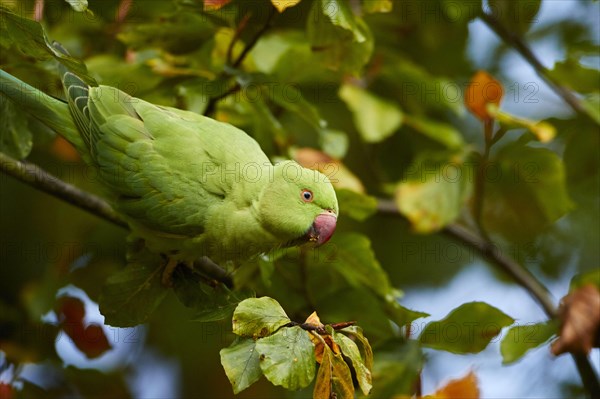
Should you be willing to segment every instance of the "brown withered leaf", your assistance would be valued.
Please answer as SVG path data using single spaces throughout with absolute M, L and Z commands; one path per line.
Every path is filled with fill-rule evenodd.
M 312 333 L 308 335 L 315 346 L 315 356 L 318 363 L 321 365 L 324 351 L 324 344 L 327 344 L 335 354 L 339 354 L 340 350 L 339 346 L 334 342 L 333 337 L 329 335 L 325 335 L 321 336 L 321 339 L 314 335 L 316 332 L 314 334 Z M 315 310 L 306 320 L 305 323 L 306 324 L 313 326 L 317 328 L 324 328 Z
M 598 345 L 600 330 L 600 292 L 597 287 L 592 284 L 587 284 L 577 289 L 563 298 L 559 310 L 559 316 L 561 320 L 561 327 L 559 337 L 551 346 L 552 353 L 557 356 L 567 352 L 573 353 L 588 354 L 594 345 Z
M 474 75 L 466 89 L 465 96 L 465 105 L 470 111 L 472 113 L 482 121 L 489 121 L 493 119 L 487 109 L 487 104 L 492 104 L 499 105 L 503 96 L 503 85 L 488 73 L 480 70 Z
M 85 308 L 83 303 L 79 298 L 71 297 L 63 297 L 59 300 L 56 312 L 60 321 L 60 326 L 71 339 L 77 348 L 90 359 L 97 358 L 112 348 L 101 326 L 96 324 L 90 324 L 86 326 L 84 322 L 85 314 Z

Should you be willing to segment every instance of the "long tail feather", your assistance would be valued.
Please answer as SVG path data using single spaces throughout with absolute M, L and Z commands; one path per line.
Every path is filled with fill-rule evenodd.
M 64 65 L 60 63 L 58 68 L 60 73 L 63 86 L 72 116 L 84 142 L 89 149 L 90 145 L 90 137 L 91 131 L 89 111 L 88 107 L 89 93 L 89 87 L 87 83 Z M 66 55 L 70 55 L 68 51 L 59 43 L 55 41 L 52 46 L 60 52 Z

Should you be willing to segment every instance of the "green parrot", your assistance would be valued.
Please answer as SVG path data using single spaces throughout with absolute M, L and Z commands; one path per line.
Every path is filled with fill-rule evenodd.
M 304 168 L 290 160 L 273 165 L 254 139 L 235 127 L 192 112 L 152 104 L 108 86 L 90 86 L 74 73 L 61 66 L 62 80 L 67 102 L 49 96 L 0 69 L 0 92 L 72 143 L 85 161 L 94 168 L 111 204 L 131 228 L 131 238 L 141 239 L 148 250 L 167 259 L 162 282 L 168 285 L 172 271 L 180 262 L 189 266 L 203 255 L 218 263 L 235 262 L 278 248 L 312 242 L 319 246 L 328 241 L 336 228 L 338 204 L 335 192 L 328 178 L 317 171 Z

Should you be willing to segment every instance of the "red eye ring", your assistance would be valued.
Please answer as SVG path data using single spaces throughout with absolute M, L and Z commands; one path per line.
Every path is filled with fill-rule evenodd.
M 307 202 L 312 202 L 314 198 L 313 192 L 307 189 L 303 189 L 305 190 L 302 190 L 300 196 L 303 201 L 309 203 Z

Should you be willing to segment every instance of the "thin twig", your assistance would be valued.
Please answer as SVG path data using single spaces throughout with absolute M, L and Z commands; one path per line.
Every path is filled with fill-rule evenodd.
M 482 238 L 471 232 L 465 228 L 457 224 L 451 224 L 442 230 L 443 234 L 451 238 L 459 241 L 464 245 L 477 251 L 484 259 L 500 268 L 513 278 L 515 282 L 522 286 L 540 305 L 548 316 L 554 319 L 557 315 L 557 309 L 551 294 L 544 285 L 537 280 L 530 272 L 500 250 L 493 243 Z
M 109 204 L 100 198 L 63 181 L 47 172 L 36 165 L 27 162 L 19 161 L 5 154 L 0 152 L 0 170 L 6 174 L 11 176 L 29 185 L 34 188 L 74 205 L 79 208 L 108 221 L 119 227 L 128 228 L 127 224 L 121 220 Z
M 517 283 L 527 290 L 534 299 L 538 302 L 545 312 L 551 318 L 555 318 L 557 314 L 557 310 L 552 297 L 548 290 L 531 274 L 524 268 L 497 248 L 493 243 L 485 240 L 461 226 L 457 224 L 450 224 L 443 229 L 442 233 L 455 240 L 457 240 L 467 247 L 473 249 L 485 259 L 495 265 L 499 267 L 512 277 Z M 377 208 L 380 213 L 392 214 L 403 218 L 392 200 L 379 199 Z
M 236 42 L 238 41 L 241 34 L 247 26 L 249 20 L 252 14 L 248 13 L 244 15 L 244 16 L 237 27 L 227 49 L 226 61 L 228 65 L 232 65 L 233 51 Z
M 235 69 L 239 67 L 249 53 L 257 43 L 260 38 L 271 26 L 272 19 L 275 14 L 275 8 L 272 7 L 265 23 L 261 28 L 246 45 L 240 54 L 232 64 L 230 60 L 235 42 L 239 38 L 239 34 L 244 27 L 247 21 L 243 19 L 235 33 L 227 52 L 227 61 L 232 67 L 223 69 L 219 77 L 231 76 L 230 68 Z M 242 89 L 241 84 L 237 83 L 225 92 L 215 97 L 211 97 L 203 114 L 206 115 L 210 115 L 214 110 L 218 101 Z
M 271 7 L 270 12 L 265 23 L 262 27 L 253 37 L 250 42 L 246 45 L 244 49 L 233 64 L 233 68 L 238 68 L 243 61 L 247 55 L 254 47 L 262 35 L 270 28 L 272 20 L 275 14 L 275 7 Z
M 505 42 L 513 47 L 533 68 L 536 72 L 550 87 L 558 95 L 576 112 L 587 117 L 591 118 L 587 110 L 580 101 L 570 90 L 563 86 L 550 74 L 548 69 L 544 67 L 520 35 L 507 29 L 495 16 L 485 12 L 481 12 L 479 18 Z

